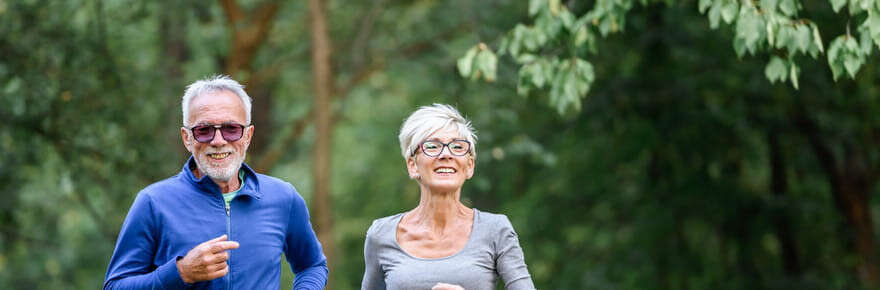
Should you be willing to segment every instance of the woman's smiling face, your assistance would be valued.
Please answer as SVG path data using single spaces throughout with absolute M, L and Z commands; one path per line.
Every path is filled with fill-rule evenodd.
M 472 177 L 474 170 L 474 161 L 472 155 L 469 153 L 463 156 L 459 156 L 453 155 L 448 147 L 443 147 L 439 155 L 432 157 L 425 155 L 420 146 L 415 153 L 415 155 L 407 160 L 407 166 L 410 177 L 417 179 L 419 183 L 435 192 L 451 192 L 460 190 L 464 182 Z M 438 131 L 428 136 L 424 141 L 436 141 L 447 144 L 455 140 L 460 140 L 464 139 L 455 129 L 447 128 Z

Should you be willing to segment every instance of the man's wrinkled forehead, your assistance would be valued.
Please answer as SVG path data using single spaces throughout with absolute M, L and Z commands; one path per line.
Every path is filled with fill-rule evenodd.
M 189 123 L 193 124 L 198 123 L 209 123 L 213 124 L 232 123 L 237 123 L 245 125 L 246 119 L 246 114 L 243 102 L 235 93 L 227 90 L 214 90 L 212 91 L 204 92 L 194 97 L 189 104 Z

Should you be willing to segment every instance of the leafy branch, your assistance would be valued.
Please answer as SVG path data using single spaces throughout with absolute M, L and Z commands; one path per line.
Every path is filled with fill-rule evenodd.
M 529 15 L 534 21 L 532 25 L 518 24 L 499 39 L 498 56 L 508 54 L 519 65 L 518 94 L 526 96 L 535 91 L 549 92 L 549 103 L 561 113 L 567 110 L 580 110 L 582 100 L 587 94 L 595 78 L 591 62 L 583 58 L 587 53 L 598 54 L 595 45 L 597 38 L 624 31 L 626 17 L 636 0 L 597 0 L 592 9 L 576 18 L 560 0 L 529 0 Z M 733 47 L 738 57 L 768 55 L 769 59 L 764 71 L 765 77 L 772 82 L 790 82 L 795 89 L 799 88 L 800 69 L 798 62 L 801 55 L 816 59 L 826 52 L 826 47 L 818 26 L 812 19 L 800 18 L 798 14 L 803 8 L 800 0 L 698 0 L 698 10 L 708 18 L 710 28 L 716 29 L 722 24 L 731 25 L 734 31 Z M 848 17 L 866 19 L 858 26 L 857 35 L 846 34 L 838 36 L 827 45 L 827 59 L 835 81 L 844 73 L 853 79 L 871 54 L 873 45 L 880 47 L 880 0 L 828 0 L 835 13 L 840 13 L 844 6 L 848 6 Z M 497 70 L 497 56 L 488 45 L 481 43 L 469 49 L 458 61 L 460 76 L 474 80 L 495 81 Z M 650 0 L 640 0 L 644 6 Z

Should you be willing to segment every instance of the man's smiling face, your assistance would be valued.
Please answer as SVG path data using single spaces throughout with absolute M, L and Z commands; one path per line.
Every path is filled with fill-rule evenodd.
M 253 127 L 245 127 L 242 138 L 231 142 L 224 139 L 219 129 L 214 131 L 214 136 L 212 140 L 206 143 L 196 141 L 191 130 L 187 128 L 182 129 L 183 138 L 187 149 L 194 155 L 199 171 L 217 181 L 227 181 L 237 175 L 240 168 L 245 159 L 247 149 L 253 133 Z M 233 92 L 226 90 L 218 90 L 204 93 L 193 98 L 189 105 L 189 119 L 187 123 L 191 128 L 195 126 L 233 124 L 247 125 L 246 120 L 246 113 L 241 99 Z

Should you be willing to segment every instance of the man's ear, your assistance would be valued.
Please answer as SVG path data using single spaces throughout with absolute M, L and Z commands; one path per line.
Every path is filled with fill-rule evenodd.
M 181 135 L 182 141 L 186 149 L 191 153 L 193 152 L 193 144 L 191 143 L 195 141 L 189 137 L 189 133 L 187 129 L 183 127 L 181 127 Z
M 245 138 L 244 143 L 245 149 L 248 148 L 250 143 L 252 139 L 253 133 L 254 135 L 255 126 L 251 125 L 251 126 L 245 128 Z

